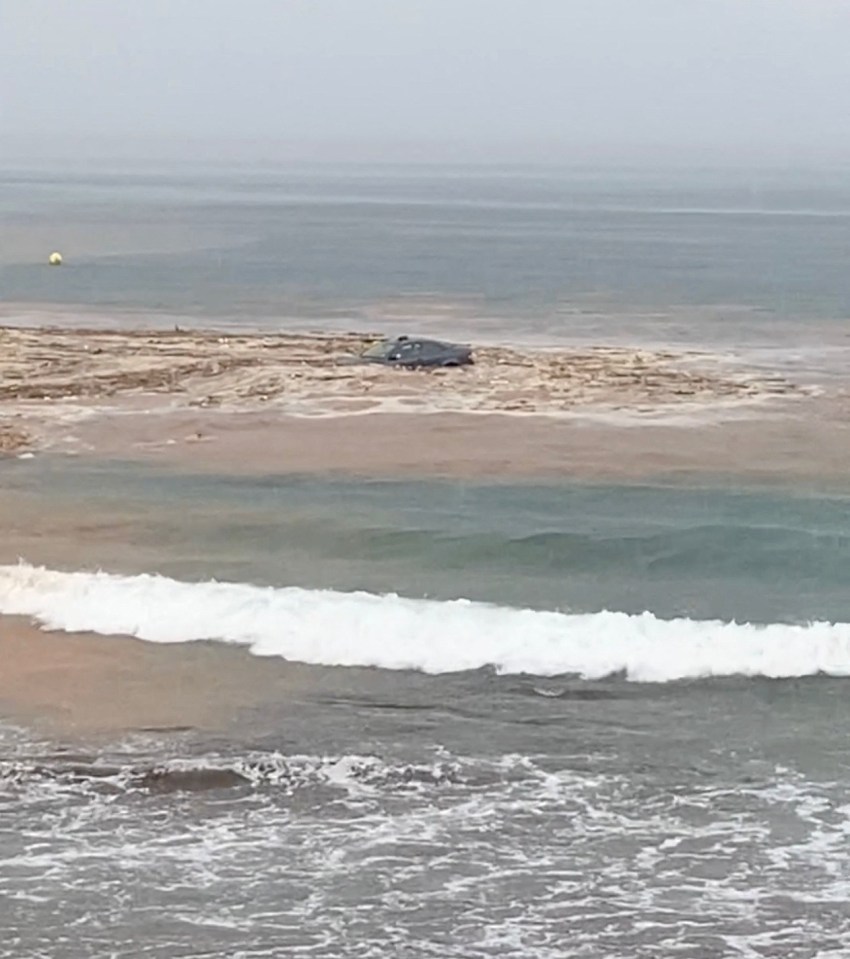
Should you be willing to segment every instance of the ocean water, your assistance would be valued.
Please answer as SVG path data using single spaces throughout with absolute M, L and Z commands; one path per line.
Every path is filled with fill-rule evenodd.
M 50 630 L 90 630 L 172 645 L 209 639 L 300 670 L 290 696 L 245 710 L 224 732 L 130 730 L 111 743 L 48 740 L 7 725 L 0 748 L 0 902 L 6 934 L 0 955 L 117 956 L 838 956 L 850 949 L 850 786 L 844 730 L 850 717 L 850 593 L 847 588 L 850 515 L 844 495 L 705 486 L 483 485 L 466 482 L 331 481 L 311 476 L 230 477 L 175 474 L 129 464 L 56 461 L 3 463 L 2 488 L 16 497 L 0 565 L 0 612 L 30 616 Z
M 0 171 L 0 297 L 12 304 L 54 304 L 113 316 L 132 309 L 137 319 L 283 327 L 409 328 L 541 339 L 592 337 L 776 345 L 777 337 L 799 343 L 801 326 L 822 347 L 850 316 L 850 177 L 845 170 L 692 171 L 566 168 L 293 166 L 247 169 L 208 162 L 192 166 L 60 169 L 44 164 Z M 65 253 L 65 269 L 45 269 L 47 254 L 55 248 Z
M 294 677 L 286 697 L 257 699 L 221 728 L 130 729 L 110 738 L 38 733 L 9 719 L 0 726 L 0 956 L 7 957 L 494 957 L 742 957 L 822 959 L 850 954 L 850 780 L 845 733 L 850 717 L 850 515 L 847 490 L 744 488 L 734 476 L 706 476 L 703 486 L 498 483 L 332 479 L 318 476 L 193 475 L 126 463 L 38 457 L 0 461 L 0 614 L 21 614 L 58 633 L 93 630 L 120 649 L 125 634 L 184 653 L 197 641 L 255 658 Z M 5 316 L 20 323 L 58 315 L 81 322 L 403 329 L 544 342 L 581 339 L 706 344 L 808 377 L 844 369 L 850 293 L 850 180 L 840 171 L 682 172 L 408 168 L 234 169 L 208 164 L 199 169 L 4 170 L 0 178 L 0 291 Z M 42 265 L 54 247 L 67 256 L 61 270 Z

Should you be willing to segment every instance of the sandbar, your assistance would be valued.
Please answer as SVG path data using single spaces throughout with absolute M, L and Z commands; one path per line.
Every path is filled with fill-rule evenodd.
M 43 452 L 152 461 L 188 469 L 259 473 L 332 472 L 388 476 L 409 475 L 476 477 L 486 479 L 537 477 L 630 478 L 712 472 L 791 482 L 846 476 L 850 458 L 846 425 L 847 393 L 839 383 L 826 390 L 704 351 L 629 348 L 620 346 L 537 348 L 477 346 L 472 368 L 412 372 L 351 361 L 379 336 L 367 333 L 233 333 L 193 330 L 0 327 L 0 450 L 9 455 L 36 455 Z

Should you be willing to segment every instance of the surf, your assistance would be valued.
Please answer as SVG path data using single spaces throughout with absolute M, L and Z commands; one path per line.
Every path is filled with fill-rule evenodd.
M 582 613 L 511 608 L 461 599 L 446 601 L 377 594 L 218 582 L 184 582 L 153 574 L 129 576 L 100 572 L 64 572 L 24 564 L 0 566 L 0 614 L 30 617 L 47 630 L 133 637 L 153 643 L 212 641 L 242 645 L 254 654 L 325 666 L 371 667 L 439 674 L 490 668 L 501 674 L 572 675 L 591 680 L 618 674 L 633 682 L 658 682 L 737 675 L 788 678 L 822 673 L 837 676 L 850 675 L 850 623 L 812 622 L 804 625 L 735 623 L 717 620 L 661 619 L 650 612 L 634 615 L 613 611 Z

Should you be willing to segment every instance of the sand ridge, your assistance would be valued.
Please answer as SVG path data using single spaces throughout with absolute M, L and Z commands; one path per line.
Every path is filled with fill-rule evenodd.
M 733 370 L 709 353 L 612 347 L 527 349 L 488 346 L 475 348 L 475 365 L 471 368 L 424 371 L 401 370 L 351 361 L 380 336 L 360 333 L 336 334 L 239 334 L 191 330 L 127 330 L 0 327 L 0 451 L 10 452 L 38 445 L 38 424 L 54 419 L 70 405 L 94 413 L 167 404 L 173 410 L 220 408 L 227 411 L 261 410 L 296 416 L 336 416 L 374 412 L 513 413 L 556 415 L 586 411 L 648 413 L 749 404 L 771 398 L 799 396 L 806 391 L 785 379 L 759 371 Z

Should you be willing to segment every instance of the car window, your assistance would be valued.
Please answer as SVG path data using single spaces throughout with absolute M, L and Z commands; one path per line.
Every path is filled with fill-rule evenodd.
M 386 342 L 381 342 L 373 345 L 364 351 L 363 356 L 373 358 L 380 358 L 385 357 L 390 348 L 390 344 Z

